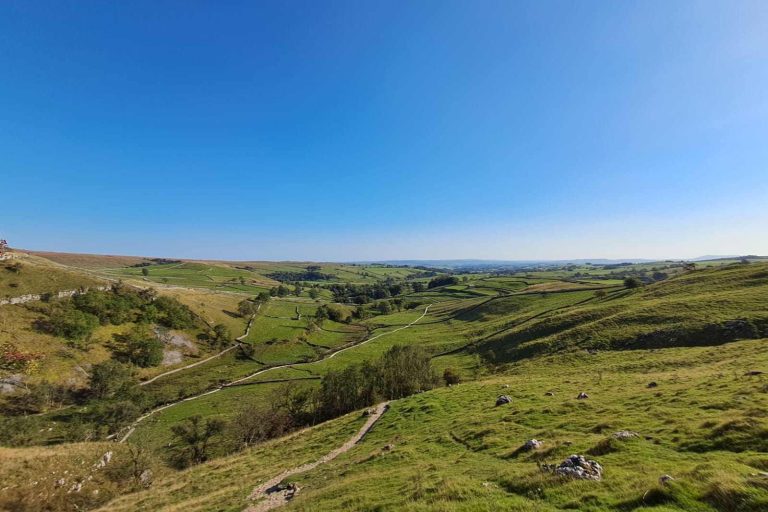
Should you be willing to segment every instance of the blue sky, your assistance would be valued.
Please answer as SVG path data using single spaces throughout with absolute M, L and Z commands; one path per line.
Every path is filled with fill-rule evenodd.
M 411 258 L 656 258 L 768 252 L 768 3 L 760 1 L 520 2 L 510 1 L 322 2 L 170 2 L 9 1 L 0 3 L 0 233 L 16 247 L 64 251 L 208 258 L 349 260 Z

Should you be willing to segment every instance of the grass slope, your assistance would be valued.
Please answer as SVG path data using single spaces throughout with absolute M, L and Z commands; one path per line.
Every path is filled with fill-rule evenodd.
M 768 487 L 759 472 L 767 469 L 768 387 L 763 378 L 744 376 L 747 371 L 768 367 L 768 339 L 735 342 L 722 346 L 559 355 L 528 360 L 510 367 L 505 374 L 396 401 L 371 432 L 355 449 L 324 466 L 294 478 L 302 490 L 285 510 L 327 511 L 348 510 L 569 510 L 735 510 L 758 511 L 768 506 Z M 361 420 L 351 415 L 287 439 L 271 442 L 245 453 L 220 460 L 174 475 L 154 488 L 109 504 L 107 510 L 242 510 L 251 487 L 291 466 L 305 462 L 341 444 Z M 603 482 L 566 481 L 540 471 L 537 463 L 557 463 L 572 453 L 582 453 L 599 461 L 605 469 Z M 544 441 L 544 448 L 533 453 L 518 450 L 531 437 Z M 625 441 L 613 440 L 612 433 L 624 428 L 638 432 L 639 437 Z M 511 406 L 494 407 L 495 397 L 503 392 L 514 397 Z M 657 480 L 663 473 L 675 476 L 672 484 L 661 488 Z M 581 390 L 590 393 L 588 400 L 575 400 Z M 646 387 L 652 381 L 659 383 L 657 388 Z

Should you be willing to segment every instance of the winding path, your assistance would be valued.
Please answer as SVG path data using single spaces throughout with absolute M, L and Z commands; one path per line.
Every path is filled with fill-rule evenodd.
M 156 408 L 149 411 L 135 420 L 131 425 L 128 431 L 118 442 L 124 443 L 133 433 L 138 425 L 146 419 L 155 414 L 181 403 L 193 400 L 216 393 L 226 388 L 253 378 L 267 372 L 283 368 L 304 366 L 317 363 L 332 358 L 337 354 L 353 348 L 356 348 L 384 336 L 409 328 L 424 318 L 427 314 L 432 304 L 428 304 L 425 308 L 421 316 L 409 323 L 396 329 L 382 333 L 356 344 L 333 352 L 318 360 L 301 363 L 289 363 L 271 367 L 260 370 L 244 377 L 227 383 L 221 386 L 203 393 L 178 400 Z
M 243 512 L 264 512 L 282 506 L 290 500 L 298 489 L 294 487 L 278 488 L 279 484 L 284 480 L 294 475 L 312 470 L 319 466 L 332 460 L 354 447 L 365 435 L 389 408 L 389 402 L 384 402 L 375 406 L 373 412 L 359 431 L 339 447 L 313 462 L 286 470 L 269 480 L 254 488 L 248 499 L 253 501 L 262 500 L 246 508 Z

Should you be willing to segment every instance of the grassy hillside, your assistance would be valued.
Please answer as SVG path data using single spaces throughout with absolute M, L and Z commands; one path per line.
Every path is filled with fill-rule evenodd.
M 0 422 L 0 436 L 16 443 L 56 443 L 125 431 L 137 416 L 165 403 L 170 405 L 136 424 L 128 445 L 143 447 L 159 465 L 156 482 L 147 490 L 123 480 L 105 481 L 102 497 L 75 502 L 88 510 L 105 503 L 104 510 L 243 510 L 252 487 L 285 469 L 317 458 L 343 443 L 364 422 L 358 412 L 230 456 L 233 445 L 224 438 L 215 440 L 209 453 L 215 460 L 181 472 L 166 466 L 178 446 L 171 429 L 195 416 L 232 423 L 244 406 L 264 407 L 299 390 L 319 389 L 322 377 L 366 361 L 375 361 L 395 345 L 418 345 L 428 352 L 439 375 L 448 367 L 465 382 L 397 400 L 361 444 L 326 465 L 295 477 L 301 491 L 287 507 L 300 510 L 748 510 L 762 510 L 768 499 L 763 471 L 768 471 L 766 385 L 759 370 L 768 372 L 768 262 L 724 262 L 691 270 L 672 262 L 668 268 L 654 264 L 609 268 L 594 266 L 526 271 L 522 274 L 460 273 L 452 284 L 430 288 L 405 285 L 402 293 L 359 306 L 331 303 L 331 290 L 272 298 L 260 307 L 240 348 L 140 386 L 126 388 L 127 395 L 92 402 L 85 387 L 91 365 L 120 355 L 115 335 L 128 333 L 149 311 L 159 323 L 170 310 L 151 312 L 152 299 L 133 299 L 127 322 L 108 319 L 95 328 L 86 349 L 36 327 L 66 301 L 0 307 L 0 335 L 22 349 L 42 352 L 45 356 L 30 383 L 49 380 L 77 385 L 83 390 L 67 406 Z M 239 302 L 294 276 L 323 274 L 322 282 L 385 286 L 428 279 L 420 270 L 376 265 L 131 260 L 87 258 L 70 260 L 89 265 L 86 271 L 30 256 L 30 266 L 87 280 L 93 276 L 120 277 L 140 287 L 156 283 L 160 293 L 191 309 L 194 319 L 176 332 L 196 349 L 171 365 L 132 369 L 139 380 L 206 359 L 229 344 L 211 341 L 210 325 L 221 324 L 234 337 L 244 332 L 249 319 L 237 313 Z M 557 464 L 573 452 L 598 460 L 606 468 L 602 482 L 565 481 L 539 469 L 541 464 Z M 668 269 L 668 276 L 637 288 L 625 288 L 617 273 L 645 276 Z M 8 508 L 33 509 L 33 490 L 18 484 Z M 54 510 L 67 510 L 56 486 L 37 495 Z M 55 452 L 61 461 L 73 460 L 85 445 L 61 445 Z M 527 453 L 518 449 L 532 437 L 545 442 L 542 448 Z M 37 447 L 13 451 L 15 461 L 35 457 Z M 318 322 L 316 314 L 330 307 L 340 316 Z M 611 437 L 614 432 L 627 429 L 639 434 L 624 441 Z M 42 471 L 35 463 L 19 462 L 13 471 Z M 512 405 L 493 407 L 498 394 L 512 396 Z M 657 479 L 665 473 L 676 479 L 662 486 Z M 575 399 L 579 392 L 589 393 L 586 400 Z M 104 428 L 92 421 L 104 417 Z
M 21 253 L 16 253 L 18 257 L 8 260 L 0 261 L 0 300 L 30 294 L 42 294 L 94 286 L 105 284 L 104 281 L 85 274 L 64 268 L 44 259 Z
M 505 362 L 532 355 L 577 347 L 592 349 L 623 349 L 715 344 L 742 338 L 754 338 L 765 334 L 768 327 L 768 313 L 764 307 L 768 300 L 768 263 L 754 264 L 713 267 L 681 275 L 672 279 L 634 290 L 620 290 L 576 307 L 556 312 L 520 326 L 514 325 L 478 343 L 477 350 L 483 356 L 496 362 Z
M 768 487 L 760 472 L 768 469 L 766 408 L 768 403 L 764 378 L 746 376 L 747 371 L 768 367 L 768 340 L 740 341 L 719 347 L 674 348 L 651 351 L 624 351 L 537 358 L 517 364 L 504 374 L 396 401 L 361 444 L 329 464 L 292 479 L 302 488 L 286 510 L 570 510 L 763 510 L 768 504 Z M 151 489 L 110 503 L 104 510 L 243 510 L 251 487 L 289 466 L 311 460 L 341 444 L 359 419 L 353 414 L 286 439 L 271 442 L 245 453 L 206 464 L 168 478 Z M 557 463 L 572 453 L 586 454 L 604 466 L 604 479 L 598 482 L 565 480 L 540 470 L 538 463 Z M 519 449 L 528 439 L 542 440 L 543 448 L 528 453 Z M 611 436 L 622 429 L 637 432 L 639 436 L 622 441 Z M 495 398 L 502 393 L 513 397 L 512 404 L 494 408 Z M 676 479 L 662 487 L 657 479 L 667 473 Z M 585 401 L 575 399 L 582 390 L 590 395 Z

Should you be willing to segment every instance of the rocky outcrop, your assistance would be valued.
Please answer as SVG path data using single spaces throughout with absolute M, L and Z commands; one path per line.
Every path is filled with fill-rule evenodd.
M 0 306 L 5 305 L 23 304 L 23 303 L 42 300 L 50 297 L 55 298 L 67 298 L 93 290 L 105 291 L 111 288 L 111 286 L 97 286 L 99 287 L 84 288 L 73 290 L 68 290 L 39 294 L 28 294 L 4 299 L 0 299 Z
M 581 455 L 572 455 L 555 468 L 553 465 L 543 465 L 541 469 L 551 471 L 557 475 L 570 478 L 589 480 L 601 480 L 603 469 L 599 463 L 593 460 L 589 460 Z

